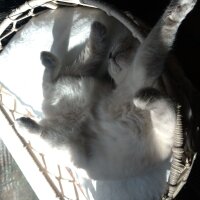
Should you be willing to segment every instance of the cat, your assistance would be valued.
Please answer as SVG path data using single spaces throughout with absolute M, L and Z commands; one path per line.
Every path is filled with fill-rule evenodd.
M 173 44 L 178 29 L 182 21 L 195 5 L 196 0 L 172 0 L 165 12 L 144 41 L 136 50 L 125 41 L 118 41 L 110 50 L 107 65 L 107 70 L 100 71 L 102 63 L 107 54 L 103 53 L 106 46 L 106 29 L 103 24 L 96 22 L 92 25 L 90 38 L 88 44 L 91 49 L 89 56 L 83 63 L 78 61 L 74 70 L 70 68 L 63 71 L 56 56 L 48 52 L 42 52 L 40 57 L 45 68 L 43 86 L 44 97 L 43 106 L 44 118 L 38 123 L 32 119 L 23 117 L 17 120 L 19 126 L 26 129 L 28 133 L 36 135 L 58 149 L 63 150 L 67 149 L 70 153 L 72 162 L 79 168 L 85 169 L 91 179 L 97 180 L 95 200 L 110 199 L 141 200 L 160 199 L 166 188 L 166 170 L 170 165 L 171 151 L 173 144 L 176 121 L 176 109 L 174 101 L 162 91 L 159 82 L 159 78 L 164 72 L 164 63 Z M 113 82 L 103 80 L 106 73 L 112 78 Z M 99 75 L 95 77 L 93 65 L 97 71 Z M 94 64 L 92 60 L 98 57 Z M 89 45 L 94 44 L 93 48 Z M 98 50 L 93 52 L 94 48 Z

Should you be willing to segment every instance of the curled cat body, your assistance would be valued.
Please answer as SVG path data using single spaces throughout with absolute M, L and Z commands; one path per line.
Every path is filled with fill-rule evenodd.
M 85 170 L 91 179 L 96 181 L 96 188 L 92 194 L 94 200 L 156 200 L 161 198 L 166 189 L 166 171 L 169 167 L 176 123 L 176 111 L 174 103 L 159 87 L 159 78 L 164 72 L 164 62 L 173 44 L 178 29 L 182 21 L 195 5 L 196 0 L 172 0 L 165 12 L 146 38 L 136 50 L 134 45 L 129 45 L 125 40 L 119 40 L 112 48 L 107 48 L 107 30 L 102 22 L 93 22 L 89 38 L 85 49 L 80 53 L 81 57 L 85 58 L 86 49 L 90 49 L 86 59 L 78 59 L 70 67 L 63 69 L 62 64 L 56 56 L 48 52 L 41 52 L 41 59 L 45 69 L 43 79 L 43 92 L 44 96 L 43 107 L 44 117 L 39 123 L 29 118 L 21 118 L 17 120 L 19 126 L 27 130 L 27 135 L 33 135 L 45 141 L 56 149 L 69 153 L 73 164 L 77 167 Z M 108 73 L 114 82 L 108 80 L 103 76 Z M 106 70 L 101 71 L 101 66 L 107 66 Z M 103 51 L 106 47 L 108 52 Z
M 13 93 L 14 93 L 23 104 L 30 106 L 37 115 L 42 115 L 42 109 L 41 102 L 43 101 L 42 80 L 44 68 L 40 60 L 40 55 L 41 51 L 48 51 L 54 54 L 59 60 L 62 66 L 71 66 L 75 62 L 82 62 L 89 57 L 89 50 L 87 47 L 87 41 L 90 34 L 91 25 L 95 20 L 105 25 L 107 34 L 106 39 L 107 44 L 103 52 L 108 53 L 110 47 L 111 49 L 116 40 L 121 40 L 128 36 L 131 40 L 135 40 L 134 44 L 139 44 L 137 40 L 130 37 L 132 35 L 128 29 L 117 20 L 99 9 L 82 6 L 71 7 L 69 6 L 60 6 L 54 10 L 46 10 L 38 15 L 36 15 L 29 21 L 14 35 L 1 53 L 0 60 L 0 82 L 8 88 Z M 106 65 L 103 63 L 97 68 L 103 71 L 105 70 Z M 37 94 L 37 98 L 30 98 L 33 92 Z M 18 79 L 12 82 L 10 77 L 13 73 L 12 80 Z M 24 82 L 26 82 L 26 86 L 24 89 Z M 13 75 L 17 73 L 17 77 Z

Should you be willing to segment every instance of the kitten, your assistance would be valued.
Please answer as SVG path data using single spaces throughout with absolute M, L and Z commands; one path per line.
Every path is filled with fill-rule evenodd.
M 105 58 L 105 54 L 102 53 L 106 45 L 102 40 L 106 35 L 102 24 L 98 23 L 97 33 L 98 37 L 93 40 L 92 34 L 90 39 L 98 50 L 94 55 L 92 50 L 88 60 L 83 63 L 76 63 L 75 72 L 70 70 L 63 75 L 63 71 L 59 73 L 61 67 L 57 58 L 50 53 L 44 52 L 40 55 L 45 68 L 43 84 L 44 98 L 43 106 L 44 118 L 38 123 L 28 118 L 20 118 L 18 121 L 19 125 L 27 129 L 29 133 L 36 134 L 57 148 L 68 149 L 70 152 L 72 161 L 77 167 L 85 169 L 91 178 L 97 180 L 97 187 L 94 199 L 98 200 L 107 199 L 136 199 L 140 200 L 147 199 L 159 199 L 165 190 L 165 172 L 170 163 L 171 149 L 173 145 L 174 133 L 176 122 L 176 112 L 172 100 L 159 90 L 159 78 L 163 73 L 165 60 L 172 45 L 179 26 L 187 14 L 191 11 L 197 0 L 172 0 L 169 6 L 166 10 L 161 18 L 138 49 L 133 57 L 133 47 L 128 48 L 123 42 L 118 42 L 109 55 L 108 72 L 114 81 L 116 89 L 112 88 L 112 83 L 103 81 L 98 77 L 94 77 L 92 66 L 101 67 L 101 60 Z M 93 65 L 93 57 L 99 57 L 95 65 Z M 96 41 L 101 40 L 100 44 Z

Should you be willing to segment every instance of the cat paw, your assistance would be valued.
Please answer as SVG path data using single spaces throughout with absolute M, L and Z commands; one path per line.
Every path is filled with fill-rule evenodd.
M 197 0 L 172 0 L 172 1 L 169 6 L 167 10 L 166 9 L 166 14 L 164 16 L 164 20 L 166 24 L 173 25 L 175 23 L 180 23 L 193 8 L 197 2 Z
M 43 79 L 44 82 L 49 82 L 53 81 L 57 79 L 61 68 L 61 64 L 57 57 L 53 54 L 51 52 L 43 51 L 42 51 L 40 55 L 40 58 L 42 63 L 45 67 L 45 69 Z
M 163 98 L 160 92 L 157 90 L 153 88 L 145 88 L 136 93 L 136 94 L 133 100 L 134 105 L 138 108 L 142 110 L 153 110 L 157 108 L 160 100 Z
M 45 154 L 48 154 L 50 149 L 48 147 L 48 143 L 46 143 L 43 139 L 42 132 L 43 134 L 42 128 L 37 122 L 27 117 L 22 117 L 15 120 L 15 127 L 20 136 L 25 140 L 24 143 L 25 141 L 24 145 L 26 145 L 29 147 L 34 147 L 39 152 L 41 152 Z
M 40 131 L 40 126 L 33 120 L 27 117 L 23 117 L 19 118 L 16 120 L 16 124 L 17 128 L 25 130 L 29 133 L 39 133 Z
M 40 58 L 42 63 L 46 68 L 51 69 L 52 69 L 52 70 L 58 66 L 59 62 L 56 56 L 51 53 L 52 52 L 42 51 L 40 55 Z

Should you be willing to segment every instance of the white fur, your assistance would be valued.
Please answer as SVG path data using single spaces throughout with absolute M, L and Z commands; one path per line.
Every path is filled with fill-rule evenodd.
M 105 24 L 107 28 L 109 37 L 113 39 L 116 37 L 121 37 L 128 30 L 123 30 L 123 26 L 114 19 L 98 9 L 95 9 L 83 7 L 63 7 L 55 10 L 51 10 L 34 17 L 18 32 L 14 36 L 1 53 L 0 58 L 0 82 L 19 98 L 21 102 L 33 108 L 36 113 L 41 115 L 42 112 L 41 103 L 43 101 L 42 88 L 41 88 L 44 69 L 40 60 L 40 51 L 49 51 L 56 55 L 63 64 L 71 66 L 74 60 L 84 48 L 85 42 L 89 36 L 90 32 L 90 27 L 93 21 L 97 20 Z M 37 98 L 30 98 L 33 93 L 37 95 Z M 118 33 L 116 36 L 112 33 Z M 27 87 L 23 87 L 25 83 Z
M 159 78 L 163 72 L 165 59 L 173 43 L 178 28 L 181 22 L 194 5 L 194 1 L 188 0 L 184 5 L 179 1 L 173 1 L 168 8 L 161 19 L 153 29 L 145 41 L 141 44 L 136 53 L 134 46 L 127 50 L 123 45 L 123 41 L 116 40 L 119 44 L 110 49 L 111 57 L 108 66 L 108 72 L 115 82 L 115 89 L 112 88 L 112 83 L 103 81 L 102 77 L 98 78 L 91 76 L 69 76 L 70 70 L 60 76 L 59 73 L 53 74 L 57 67 L 62 68 L 58 59 L 52 55 L 44 52 L 42 56 L 42 61 L 45 66 L 43 85 L 44 97 L 43 106 L 44 118 L 38 124 L 32 120 L 23 118 L 19 120 L 19 123 L 27 128 L 30 133 L 34 133 L 39 135 L 53 146 L 62 151 L 70 152 L 72 162 L 79 168 L 83 168 L 88 174 L 90 178 L 96 180 L 96 190 L 93 194 L 94 200 L 111 200 L 115 199 L 132 200 L 155 200 L 160 199 L 166 188 L 166 171 L 170 164 L 171 149 L 173 145 L 174 133 L 176 122 L 176 113 L 171 99 L 158 90 Z M 85 63 L 90 65 L 93 58 L 96 62 L 96 66 L 102 67 L 101 60 L 106 57 L 101 57 L 105 44 L 104 42 L 98 43 L 105 34 L 100 33 L 103 27 L 95 29 L 90 35 L 90 38 L 96 38 L 90 40 L 86 46 L 93 42 L 98 50 L 95 54 L 90 48 L 90 53 L 86 60 L 84 56 L 79 57 L 76 67 L 77 73 Z M 135 59 L 126 62 L 126 54 Z M 100 36 L 94 37 L 93 33 Z

